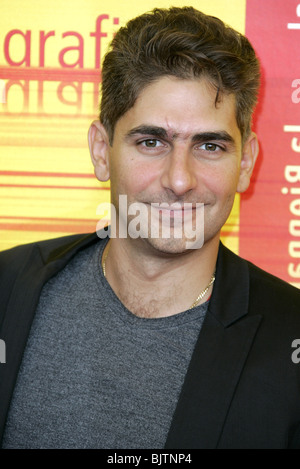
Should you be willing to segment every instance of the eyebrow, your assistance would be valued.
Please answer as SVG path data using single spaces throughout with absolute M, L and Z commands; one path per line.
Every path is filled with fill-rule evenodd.
M 125 137 L 126 139 L 136 135 L 149 135 L 161 138 L 167 138 L 168 135 L 166 130 L 162 127 L 154 126 L 142 125 L 132 129 L 127 133 Z
M 235 144 L 233 137 L 226 131 L 212 131 L 198 132 L 192 136 L 192 143 L 199 142 L 216 141 L 220 141 L 227 142 L 233 145 Z M 149 135 L 158 138 L 163 138 L 165 139 L 169 137 L 169 135 L 165 128 L 157 126 L 142 125 L 132 129 L 126 134 L 125 138 L 128 139 L 133 136 L 140 135 Z M 176 138 L 180 134 L 173 132 L 171 136 L 172 140 Z
M 210 140 L 217 141 L 222 141 L 227 142 L 231 144 L 235 144 L 235 142 L 232 136 L 226 131 L 217 131 L 213 132 L 202 132 L 195 134 L 192 138 L 192 142 L 205 141 L 212 141 Z

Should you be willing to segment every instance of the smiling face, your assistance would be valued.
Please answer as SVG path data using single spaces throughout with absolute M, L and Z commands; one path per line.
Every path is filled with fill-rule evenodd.
M 183 204 L 189 204 L 186 214 L 192 221 L 192 227 L 196 226 L 196 204 L 204 204 L 204 241 L 219 237 L 221 228 L 230 214 L 236 191 L 242 192 L 247 189 L 257 153 L 257 142 L 253 133 L 242 149 L 242 140 L 235 116 L 235 99 L 233 95 L 223 95 L 221 101 L 215 106 L 215 91 L 204 79 L 184 80 L 172 77 L 163 77 L 143 89 L 134 106 L 123 115 L 116 124 L 112 147 L 108 143 L 108 139 L 102 126 L 98 130 L 102 136 L 98 138 L 98 150 L 94 152 L 93 160 L 97 177 L 102 181 L 110 177 L 112 203 L 119 211 L 119 195 L 127 195 L 127 205 L 137 202 L 144 204 L 150 215 L 152 204 L 176 204 L 173 209 L 167 208 L 163 210 L 152 209 L 152 216 L 160 217 L 164 212 L 171 221 L 170 239 L 148 237 L 142 241 L 156 250 L 167 253 L 179 253 L 186 250 L 187 240 L 181 228 L 181 238 L 176 230 L 176 219 L 182 215 Z

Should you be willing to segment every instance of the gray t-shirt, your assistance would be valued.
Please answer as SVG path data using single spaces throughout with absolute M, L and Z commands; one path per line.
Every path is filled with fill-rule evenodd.
M 136 317 L 123 306 L 103 276 L 100 260 L 106 241 L 101 239 L 97 244 L 82 251 L 60 272 L 44 286 L 19 373 L 8 417 L 2 448 L 63 448 L 148 449 L 163 448 L 191 356 L 208 306 L 208 302 L 193 309 L 169 317 L 152 319 Z

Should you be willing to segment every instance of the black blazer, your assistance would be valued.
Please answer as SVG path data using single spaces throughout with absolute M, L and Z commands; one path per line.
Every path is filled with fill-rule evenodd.
M 220 243 L 215 284 L 208 311 L 193 354 L 165 445 L 165 449 L 222 448 L 300 448 L 300 364 L 292 362 L 292 341 L 300 338 L 300 291 L 235 255 Z M 71 236 L 17 247 L 0 253 L 0 338 L 6 342 L 6 364 L 0 364 L 0 437 L 2 437 L 8 410 L 22 357 L 41 290 L 45 282 L 63 268 L 78 251 L 98 241 L 97 234 Z

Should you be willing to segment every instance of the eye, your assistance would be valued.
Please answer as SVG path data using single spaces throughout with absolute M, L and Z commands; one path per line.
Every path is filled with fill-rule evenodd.
M 206 143 L 202 145 L 199 148 L 209 152 L 216 152 L 218 150 L 222 149 L 219 145 L 212 143 Z
M 140 142 L 138 143 L 141 145 L 148 148 L 156 148 L 163 145 L 159 140 L 155 139 L 147 139 Z

